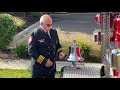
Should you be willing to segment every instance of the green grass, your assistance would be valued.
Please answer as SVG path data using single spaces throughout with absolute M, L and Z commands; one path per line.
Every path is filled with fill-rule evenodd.
M 31 78 L 31 71 L 29 70 L 19 70 L 5 69 L 0 69 L 0 78 Z M 60 72 L 56 72 L 56 74 L 55 78 L 59 78 L 60 76 Z
M 60 72 L 56 72 L 55 78 L 60 78 Z
M 29 70 L 18 70 L 4 69 L 0 69 L 0 78 L 30 78 L 31 74 Z

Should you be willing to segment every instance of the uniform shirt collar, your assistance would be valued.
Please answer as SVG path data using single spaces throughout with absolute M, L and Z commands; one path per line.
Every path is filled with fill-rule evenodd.
M 41 30 L 46 33 L 47 32 L 48 32 L 49 35 L 50 33 L 50 31 L 44 31 L 40 26 L 40 28 Z

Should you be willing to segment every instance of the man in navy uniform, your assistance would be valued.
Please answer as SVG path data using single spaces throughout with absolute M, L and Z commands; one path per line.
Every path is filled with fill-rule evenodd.
M 49 15 L 45 14 L 41 16 L 40 21 L 40 27 L 32 32 L 29 38 L 28 43 L 28 53 L 30 56 L 32 60 L 32 78 L 53 78 L 55 77 L 56 69 L 56 63 L 55 58 L 57 53 L 58 55 L 61 60 L 65 57 L 65 53 L 62 51 L 62 47 L 59 41 L 59 38 L 56 30 L 52 29 L 52 23 L 53 23 L 52 19 Z

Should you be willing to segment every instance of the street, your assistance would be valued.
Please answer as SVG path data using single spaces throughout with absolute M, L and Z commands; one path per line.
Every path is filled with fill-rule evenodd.
M 54 21 L 53 26 L 53 28 L 59 27 L 64 31 L 76 32 L 80 32 L 90 34 L 92 35 L 94 30 L 96 29 L 94 28 L 100 28 L 100 26 L 95 23 L 94 18 L 94 16 L 98 13 L 93 13 L 95 12 L 91 13 L 76 13 L 62 14 L 54 14 L 53 17 Z

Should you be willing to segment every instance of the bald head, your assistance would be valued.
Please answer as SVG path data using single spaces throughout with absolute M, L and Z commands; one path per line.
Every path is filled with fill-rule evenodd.
M 48 22 L 52 22 L 52 18 L 47 14 L 43 15 L 42 15 L 40 19 L 40 23 L 42 22 L 46 22 L 44 23 Z
M 53 23 L 52 19 L 49 15 L 45 14 L 41 16 L 40 21 L 40 27 L 45 31 L 49 31 L 52 27 L 52 23 Z

